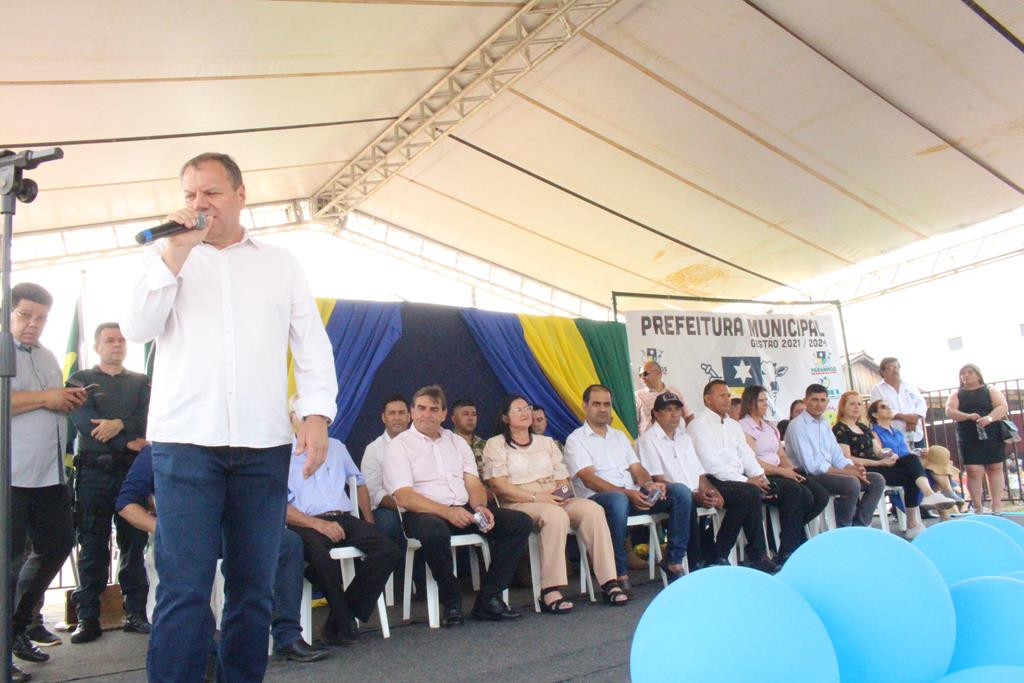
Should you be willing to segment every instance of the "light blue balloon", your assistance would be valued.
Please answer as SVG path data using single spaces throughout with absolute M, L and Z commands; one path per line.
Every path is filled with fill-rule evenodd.
M 1013 571 L 1024 570 L 1024 550 L 1007 534 L 987 524 L 971 520 L 964 520 L 933 525 L 913 540 L 912 545 L 923 552 L 935 565 L 949 586 L 964 580 L 981 576 L 999 576 Z
M 800 547 L 788 560 L 778 578 L 796 590 L 818 614 L 832 640 L 843 681 L 869 681 L 873 683 L 932 683 L 947 671 L 955 640 L 955 615 L 947 587 L 940 573 L 925 555 L 898 536 L 870 528 L 848 527 L 820 534 Z M 906 606 L 912 606 L 913 624 L 905 623 Z
M 987 524 L 1002 531 L 1008 535 L 1024 550 L 1024 527 L 1009 519 L 993 515 L 983 514 L 981 515 L 972 515 L 957 521 L 972 521 Z
M 935 683 L 1021 683 L 1024 679 L 1024 668 L 1015 666 L 993 665 L 966 669 L 950 674 L 940 679 Z
M 1012 572 L 1009 572 L 1003 575 L 1006 577 L 1024 581 L 1024 571 L 1016 571 Z
M 630 659 L 631 678 L 636 683 L 675 681 L 757 681 L 761 683 L 791 683 L 795 681 L 813 681 L 817 683 L 839 683 L 839 671 L 832 645 L 821 622 L 807 603 L 787 585 L 767 574 L 743 567 L 711 567 L 688 575 L 669 585 L 648 605 L 634 633 Z
M 1024 667 L 1024 651 L 1020 641 L 1018 608 L 1024 604 L 1024 581 L 1000 576 L 972 578 L 955 584 L 949 588 L 956 613 L 957 636 L 953 655 L 948 672 L 996 664 Z M 1016 683 L 1024 681 L 1021 677 Z

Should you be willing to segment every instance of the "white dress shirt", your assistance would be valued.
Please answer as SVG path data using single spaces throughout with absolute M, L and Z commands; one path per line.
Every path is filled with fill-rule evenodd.
M 692 440 L 682 428 L 677 428 L 671 438 L 656 421 L 637 441 L 640 461 L 652 476 L 663 476 L 670 482 L 683 484 L 692 490 L 699 489 L 699 478 L 705 471 L 694 448 Z
M 694 447 L 703 466 L 707 473 L 722 481 L 735 481 L 744 482 L 751 477 L 764 475 L 763 467 L 757 462 L 755 454 L 746 441 L 745 435 L 740 424 L 727 416 L 723 418 L 713 411 L 705 409 L 687 426 L 687 433 L 693 440 Z
M 294 360 L 296 386 L 301 397 L 294 405 L 298 416 L 321 415 L 332 421 L 336 412 L 337 383 L 331 344 L 298 262 L 288 251 L 252 240 L 246 232 L 241 241 L 221 250 L 204 243 L 192 249 L 178 275 L 174 276 L 160 257 L 166 243 L 160 242 L 144 251 L 122 314 L 121 328 L 127 339 L 139 343 L 155 339 L 157 354 L 152 385 L 147 436 L 150 441 L 190 443 L 195 445 L 263 448 L 288 444 L 293 437 L 287 410 L 289 346 Z
M 388 493 L 384 486 L 382 465 L 386 447 L 392 440 L 386 430 L 365 448 L 360 464 L 360 468 L 364 477 L 372 507 L 376 508 L 380 506 L 382 500 Z
M 907 436 L 912 436 L 912 442 L 916 443 L 924 438 L 924 418 L 928 409 L 925 399 L 917 388 L 905 382 L 901 382 L 898 391 L 886 382 L 882 381 L 873 388 L 870 395 L 870 401 L 885 400 L 894 413 L 914 414 L 922 418 L 918 420 L 915 430 Z M 907 434 L 906 423 L 902 420 L 895 419 L 891 421 L 895 427 Z
M 465 484 L 465 474 L 480 477 L 473 453 L 465 439 L 446 429 L 442 429 L 438 438 L 433 439 L 417 430 L 414 424 L 409 429 L 392 439 L 386 448 L 383 463 L 383 477 L 385 489 L 392 495 L 399 489 L 410 487 L 418 493 L 440 504 L 450 506 L 460 506 L 469 503 L 469 494 Z
M 599 477 L 616 486 L 636 490 L 640 488 L 634 481 L 628 467 L 639 462 L 626 434 L 608 425 L 605 437 L 599 436 L 587 422 L 570 434 L 566 441 L 564 454 L 567 468 L 573 479 L 573 485 L 576 496 L 586 498 L 593 496 L 596 492 L 588 489 L 577 474 L 581 469 L 592 466 Z

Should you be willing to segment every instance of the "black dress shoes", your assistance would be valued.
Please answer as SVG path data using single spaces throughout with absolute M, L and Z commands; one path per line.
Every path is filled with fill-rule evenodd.
M 766 555 L 756 560 L 751 560 L 745 563 L 748 567 L 757 570 L 770 574 L 775 574 L 782 568 L 774 561 Z
M 441 617 L 441 626 L 446 628 L 454 626 L 458 626 L 464 624 L 464 619 L 461 606 L 461 600 L 457 600 L 449 602 L 443 605 L 443 611 Z
M 275 658 L 303 663 L 307 663 L 319 661 L 329 656 L 328 650 L 307 644 L 302 637 L 285 647 L 275 650 Z
M 76 627 L 70 638 L 71 644 L 81 644 L 90 642 L 95 640 L 103 635 L 102 629 L 97 619 L 86 619 L 80 621 Z
M 130 633 L 149 634 L 151 631 L 151 625 L 145 614 L 139 613 L 130 613 L 126 615 L 123 631 Z
M 476 602 L 472 611 L 472 615 L 476 620 L 503 621 L 519 619 L 522 616 L 520 612 L 511 608 L 504 603 L 499 596 L 493 596 L 483 599 L 478 597 Z
M 39 663 L 44 662 L 49 660 L 50 656 L 37 648 L 29 639 L 26 633 L 22 632 L 14 637 L 12 645 L 12 654 L 21 660 Z
M 348 618 L 337 620 L 333 620 L 329 618 L 325 624 L 321 632 L 321 639 L 324 644 L 331 646 L 352 645 L 358 642 L 359 636 L 358 626 L 354 618 Z

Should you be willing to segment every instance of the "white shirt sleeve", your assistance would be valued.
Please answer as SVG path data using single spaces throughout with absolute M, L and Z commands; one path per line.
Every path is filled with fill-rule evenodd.
M 291 315 L 289 331 L 290 347 L 294 364 L 294 372 L 299 398 L 295 403 L 295 411 L 301 417 L 312 415 L 322 415 L 332 422 L 336 417 L 338 388 L 333 349 L 314 299 L 309 289 L 304 275 L 296 259 L 291 256 Z
M 360 464 L 362 473 L 364 477 L 373 508 L 379 507 L 382 499 L 387 493 L 384 488 L 382 462 L 383 448 L 382 437 L 378 437 L 378 439 L 369 444 L 364 451 L 363 457 Z
M 123 304 L 120 321 L 121 330 L 126 338 L 133 342 L 142 343 L 153 340 L 162 333 L 171 315 L 178 290 L 178 277 L 174 276 L 161 257 L 163 244 L 146 249 L 137 262 L 133 278 L 128 288 L 128 295 Z
M 594 465 L 591 455 L 584 446 L 577 432 L 573 432 L 566 440 L 564 452 L 565 459 L 570 475 L 574 476 L 582 469 Z

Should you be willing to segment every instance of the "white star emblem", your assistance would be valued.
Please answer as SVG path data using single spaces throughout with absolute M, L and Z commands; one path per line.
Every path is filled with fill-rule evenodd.
M 742 359 L 740 363 L 734 366 L 736 380 L 741 381 L 745 384 L 745 382 L 752 379 L 751 370 L 751 366 L 745 363 Z

